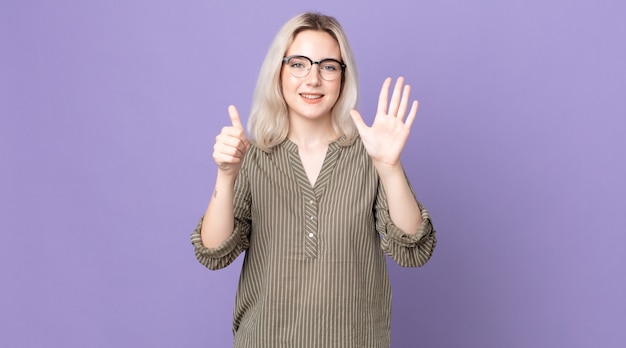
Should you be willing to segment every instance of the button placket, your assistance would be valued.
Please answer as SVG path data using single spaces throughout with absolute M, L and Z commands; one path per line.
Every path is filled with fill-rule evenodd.
M 305 251 L 307 256 L 313 258 L 317 257 L 318 250 L 317 221 L 317 214 L 318 214 L 316 201 L 313 192 L 307 192 L 304 197 L 305 231 L 306 238 L 305 243 Z

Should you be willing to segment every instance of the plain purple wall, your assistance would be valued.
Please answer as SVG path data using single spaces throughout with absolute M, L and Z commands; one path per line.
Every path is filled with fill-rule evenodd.
M 1 1 L 0 6 L 0 281 L 0 347 L 227 347 L 231 345 L 231 315 L 241 259 L 225 270 L 210 272 L 196 262 L 188 237 L 207 204 L 216 171 L 211 155 L 215 135 L 228 123 L 227 104 L 235 103 L 246 120 L 257 73 L 273 35 L 288 18 L 306 10 L 319 10 L 337 17 L 343 24 L 357 56 L 361 81 L 361 110 L 372 118 L 381 81 L 387 76 L 405 75 L 421 105 L 403 160 L 419 197 L 431 212 L 440 243 L 431 261 L 422 269 L 403 269 L 390 262 L 394 301 L 392 324 L 393 347 L 626 347 L 626 40 L 626 6 L 623 1 L 576 0 L 474 1 L 250 1 L 150 0 L 118 1 Z

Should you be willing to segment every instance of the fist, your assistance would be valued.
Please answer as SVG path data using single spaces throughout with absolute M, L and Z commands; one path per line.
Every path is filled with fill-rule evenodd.
M 228 175 L 236 176 L 241 167 L 245 155 L 249 147 L 249 143 L 247 138 L 237 110 L 232 104 L 228 109 L 229 117 L 231 122 L 231 126 L 227 126 L 222 128 L 221 132 L 217 135 L 213 153 L 213 158 L 218 167 L 218 170 Z

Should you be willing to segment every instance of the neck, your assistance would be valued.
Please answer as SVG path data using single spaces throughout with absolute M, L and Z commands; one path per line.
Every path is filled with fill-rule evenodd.
M 298 146 L 311 147 L 322 145 L 326 145 L 337 139 L 339 137 L 335 132 L 329 120 L 320 121 L 322 120 L 309 120 L 305 121 L 301 120 L 296 121 L 292 119 L 290 123 L 288 138 Z

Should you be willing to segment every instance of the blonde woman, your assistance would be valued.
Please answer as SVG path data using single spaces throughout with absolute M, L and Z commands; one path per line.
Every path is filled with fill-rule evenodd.
M 391 290 L 386 267 L 385 253 L 402 266 L 419 267 L 428 261 L 436 244 L 435 232 L 427 212 L 415 198 L 399 160 L 419 105 L 410 101 L 410 87 L 399 77 L 394 84 L 389 77 L 382 85 L 375 120 L 371 126 L 366 125 L 356 109 L 358 86 L 355 61 L 344 32 L 335 18 L 315 13 L 306 13 L 289 20 L 279 31 L 270 48 L 260 71 L 246 134 L 235 106 L 229 106 L 230 126 L 224 127 L 215 142 L 213 156 L 218 168 L 215 187 L 206 212 L 191 237 L 197 259 L 209 269 L 224 268 L 245 251 L 245 256 L 236 297 L 233 323 L 234 347 L 390 347 Z

